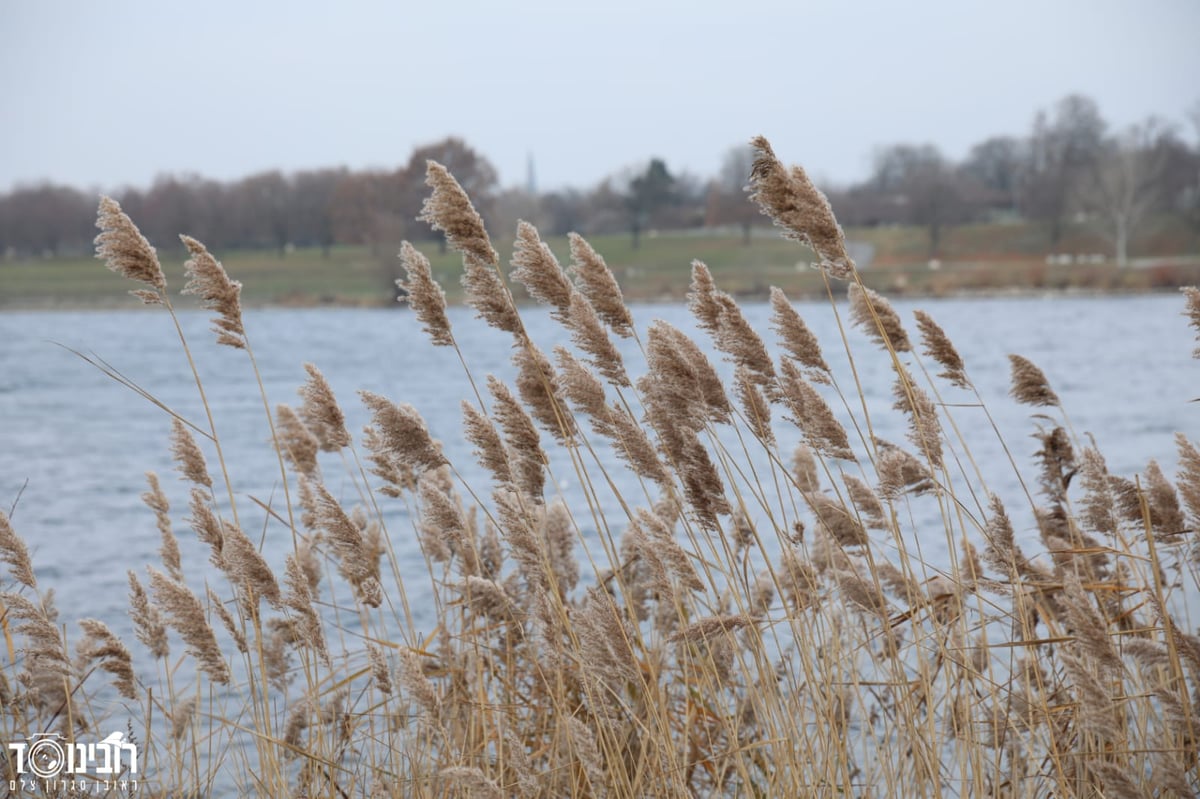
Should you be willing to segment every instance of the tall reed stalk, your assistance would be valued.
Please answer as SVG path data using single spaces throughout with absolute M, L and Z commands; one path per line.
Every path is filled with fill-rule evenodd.
M 1152 461 L 1135 477 L 1111 475 L 1092 441 L 1078 437 L 1043 371 L 1014 353 L 1011 398 L 1037 412 L 1040 449 L 1030 465 L 1003 448 L 1024 492 L 1000 498 L 988 484 L 961 431 L 975 410 L 996 430 L 985 399 L 950 339 L 929 313 L 917 311 L 915 338 L 888 300 L 863 285 L 829 204 L 801 168 L 782 165 L 765 139 L 755 138 L 751 196 L 788 236 L 810 249 L 825 279 L 849 368 L 832 370 L 817 338 L 781 290 L 771 291 L 773 347 L 697 261 L 688 300 L 703 341 L 660 321 L 636 323 L 605 260 L 575 234 L 566 269 L 531 224 L 519 224 L 511 270 L 505 270 L 480 217 L 450 171 L 431 161 L 423 218 L 463 255 L 465 299 L 485 323 L 513 342 L 514 381 L 471 373 L 427 260 L 407 242 L 401 251 L 406 299 L 434 345 L 446 347 L 473 387 L 462 406 L 463 428 L 488 484 L 469 483 L 416 409 L 399 398 L 361 392 L 372 421 L 356 441 L 324 375 L 309 363 L 300 407 L 272 406 L 260 378 L 255 389 L 270 424 L 283 505 L 238 503 L 237 463 L 230 463 L 154 250 L 113 200 L 100 202 L 98 254 L 173 318 L 206 418 L 186 419 L 100 361 L 100 366 L 170 415 L 172 452 L 192 491 L 185 523 L 210 552 L 209 564 L 182 563 L 171 509 L 153 473 L 145 497 L 162 538 L 161 563 L 129 566 L 133 651 L 100 619 L 63 627 L 22 538 L 0 512 L 0 621 L 6 658 L 0 669 L 0 736 L 12 740 L 52 730 L 75 742 L 121 717 L 142 749 L 139 790 L 153 796 L 639 797 L 650 796 L 1113 797 L 1194 796 L 1200 788 L 1200 640 L 1187 613 L 1200 585 L 1200 448 L 1181 433 L 1175 483 Z M 216 343 L 252 353 L 238 298 L 240 287 L 200 242 L 187 237 L 189 291 L 215 312 Z M 882 358 L 908 442 L 879 439 L 861 366 Z M 549 353 L 531 336 L 510 287 L 515 280 L 567 330 L 572 344 Z M 406 585 L 392 542 L 415 534 L 426 560 L 428 585 Z M 1030 506 L 1041 534 L 1037 552 L 1019 547 L 1005 503 Z M 436 611 L 436 624 L 419 635 L 409 592 Z M 582 486 L 583 503 L 569 507 L 553 489 L 566 476 Z M 1200 291 L 1185 289 L 1186 313 L 1200 332 Z M 407 507 L 412 529 L 388 529 L 394 507 Z M 876 350 L 852 350 L 851 326 L 866 332 Z M 613 337 L 630 339 L 640 362 L 627 364 Z M 0 762 L 5 781 L 21 779 L 11 756 Z M 712 364 L 718 356 L 733 365 L 730 379 Z M 214 481 L 203 450 L 216 454 Z

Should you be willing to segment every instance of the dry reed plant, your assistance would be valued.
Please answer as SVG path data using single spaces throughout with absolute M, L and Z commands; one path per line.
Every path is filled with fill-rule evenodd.
M 0 669 L 0 732 L 12 739 L 54 729 L 74 741 L 127 712 L 143 752 L 142 787 L 151 796 L 439 797 L 962 796 L 1028 797 L 1193 796 L 1200 787 L 1200 643 L 1186 612 L 1200 585 L 1200 448 L 1179 433 L 1180 470 L 1174 481 L 1154 462 L 1132 478 L 1111 475 L 1094 444 L 1076 438 L 1046 375 L 1027 359 L 1012 355 L 1012 399 L 1037 408 L 1038 453 L 1017 475 L 1031 493 L 1001 499 L 974 474 L 955 419 L 988 406 L 943 401 L 942 391 L 975 391 L 968 365 L 929 314 L 915 314 L 924 354 L 916 352 L 897 310 L 860 282 L 829 204 L 799 167 L 787 169 L 760 137 L 750 185 L 765 214 L 816 253 L 832 297 L 881 349 L 848 353 L 853 374 L 837 374 L 798 311 L 778 289 L 771 292 L 772 347 L 698 261 L 689 301 L 705 342 L 659 320 L 637 327 L 610 268 L 582 237 L 571 235 L 567 270 L 529 224 L 521 223 L 508 274 L 468 196 L 446 168 L 430 162 L 424 218 L 463 256 L 467 300 L 488 324 L 512 336 L 515 382 L 467 374 L 483 390 L 462 401 L 463 434 L 492 485 L 469 485 L 447 456 L 421 414 L 402 399 L 360 392 L 372 422 L 355 442 L 328 381 L 309 363 L 298 410 L 262 399 L 280 466 L 285 506 L 241 507 L 214 421 L 170 417 L 169 447 L 192 495 L 185 521 L 211 555 L 208 565 L 181 559 L 171 507 L 154 474 L 144 497 L 161 537 L 161 563 L 129 572 L 132 651 L 99 619 L 63 626 L 16 527 L 0 512 L 0 626 L 9 658 Z M 97 251 L 113 270 L 148 287 L 137 294 L 174 315 L 154 250 L 114 202 L 101 202 Z M 188 237 L 190 290 L 215 312 L 216 343 L 251 352 L 237 286 L 199 242 Z M 400 252 L 407 300 L 432 344 L 458 350 L 441 291 L 423 255 L 407 243 Z M 894 408 L 909 430 L 906 447 L 875 437 L 855 362 L 885 358 Z M 573 343 L 547 356 L 528 334 L 507 283 L 511 278 L 547 307 Z M 564 455 L 587 500 L 575 508 L 559 499 L 548 451 Z M 429 566 L 424 586 L 400 570 L 391 542 L 410 535 Z M 1041 543 L 1025 552 L 1007 508 L 1026 503 Z M 1200 291 L 1188 289 L 1186 314 L 1200 330 Z M 434 621 L 420 621 L 409 604 L 415 596 Z M 730 361 L 728 381 L 710 358 Z

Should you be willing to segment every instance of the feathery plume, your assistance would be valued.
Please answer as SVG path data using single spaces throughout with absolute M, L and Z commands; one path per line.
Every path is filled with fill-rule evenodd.
M 400 662 L 400 683 L 410 697 L 431 720 L 436 720 L 440 712 L 441 702 L 437 694 L 435 687 L 425 674 L 420 656 L 415 652 L 407 648 L 403 648 L 397 651 Z
M 493 478 L 500 483 L 512 483 L 512 474 L 507 453 L 500 435 L 492 421 L 483 413 L 476 409 L 470 402 L 463 400 L 461 404 L 463 414 L 465 438 L 475 446 L 474 453 L 480 465 L 492 474 Z
M 150 489 L 141 495 L 142 501 L 155 512 L 157 528 L 160 532 L 162 543 L 159 551 L 162 561 L 172 575 L 178 578 L 182 575 L 180 553 L 177 539 L 173 532 L 169 514 L 170 504 L 160 485 L 156 473 L 151 471 L 145 473 Z
M 566 725 L 573 758 L 578 761 L 592 786 L 593 791 L 598 793 L 604 784 L 604 759 L 597 744 L 596 737 L 589 726 L 574 716 L 566 716 Z
M 805 381 L 798 368 L 789 360 L 781 362 L 780 389 L 781 398 L 790 411 L 792 420 L 801 430 L 805 443 L 813 449 L 828 457 L 854 461 L 855 457 L 849 446 L 849 441 L 845 430 L 836 419 L 828 405 L 815 389 Z
M 574 521 L 565 503 L 558 499 L 547 506 L 545 518 L 544 535 L 551 568 L 554 574 L 557 586 L 562 593 L 566 594 L 573 590 L 579 580 L 579 565 L 575 555 L 575 545 L 577 538 Z
M 693 261 L 691 286 L 688 294 L 689 306 L 700 327 L 710 333 L 717 347 L 738 363 L 746 367 L 760 385 L 769 386 L 774 382 L 774 368 L 761 339 L 744 317 L 735 300 L 727 293 L 717 290 L 708 267 L 702 261 Z
M 838 501 L 823 493 L 815 493 L 804 496 L 816 517 L 820 528 L 842 547 L 865 546 L 870 542 L 863 525 L 859 523 L 854 512 Z
M 352 439 L 346 428 L 344 415 L 329 384 L 320 370 L 313 363 L 305 363 L 304 367 L 309 377 L 298 389 L 298 393 L 302 400 L 300 414 L 307 426 L 317 438 L 323 451 L 334 452 L 350 445 Z
M 105 623 L 91 618 L 80 619 L 79 623 L 86 636 L 79 644 L 79 650 L 86 663 L 99 662 L 99 667 L 113 676 L 113 684 L 121 695 L 132 700 L 137 698 L 135 680 L 130 652 Z
M 477 311 L 476 317 L 484 319 L 490 326 L 515 335 L 520 334 L 523 328 L 518 312 L 513 303 L 511 295 L 494 267 L 478 260 L 469 255 L 464 258 L 464 271 L 461 281 L 467 303 Z
M 1186 308 L 1185 314 L 1189 319 L 1189 325 L 1197 331 L 1197 339 L 1200 340 L 1200 288 L 1193 286 L 1189 286 L 1181 289 L 1185 296 Z M 1193 351 L 1193 357 L 1200 358 L 1200 346 Z
M 620 352 L 614 345 L 604 328 L 592 304 L 580 292 L 572 292 L 568 309 L 567 326 L 572 330 L 572 341 L 590 356 L 589 362 L 608 380 L 614 385 L 619 387 L 631 385 Z
M 1032 436 L 1041 442 L 1042 446 L 1036 454 L 1041 466 L 1039 481 L 1041 488 L 1048 498 L 1057 503 L 1065 502 L 1067 489 L 1071 480 L 1077 471 L 1073 448 L 1068 435 L 1062 427 L 1055 427 L 1051 432 L 1040 431 Z
M 505 794 L 497 783 L 487 777 L 480 768 L 469 766 L 450 766 L 440 770 L 439 776 L 451 784 L 465 790 L 468 799 L 503 799 Z
M 664 321 L 657 320 L 649 327 L 646 356 L 649 374 L 638 383 L 648 395 L 648 401 L 662 403 L 664 411 L 680 424 L 694 431 L 702 429 L 704 419 L 720 423 L 728 422 L 732 410 L 720 379 L 706 355 L 688 336 Z
M 311 566 L 317 565 L 309 547 L 303 547 L 299 552 L 287 556 L 285 565 L 283 605 L 290 611 L 289 615 L 294 639 L 312 648 L 326 664 L 331 664 L 321 621 L 314 605 L 314 597 L 319 576 L 315 580 L 306 562 L 312 561 Z
M 819 490 L 820 484 L 818 466 L 811 447 L 799 442 L 793 452 L 791 468 L 792 477 L 798 489 L 803 493 L 815 492 Z
M 991 515 L 982 533 L 987 543 L 984 552 L 984 561 L 1007 576 L 1017 573 L 1026 573 L 1030 570 L 1028 562 L 1015 542 L 1013 527 L 999 497 L 993 494 L 990 498 L 990 507 Z
M 886 621 L 890 614 L 890 606 L 887 599 L 876 582 L 865 579 L 855 572 L 847 570 L 839 570 L 834 572 L 834 577 L 844 597 L 853 605 L 863 611 L 876 615 L 879 619 Z
M 566 322 L 574 289 L 550 248 L 541 240 L 535 227 L 522 219 L 518 224 L 512 263 L 511 277 L 525 286 L 531 297 L 551 307 L 551 316 L 561 323 Z
M 770 405 L 749 370 L 744 366 L 739 364 L 735 370 L 735 393 L 742 409 L 743 414 L 748 422 L 754 435 L 768 446 L 774 447 L 775 439 L 771 424 Z
M 1080 517 L 1089 530 L 1113 536 L 1117 533 L 1118 517 L 1115 498 L 1104 457 L 1093 445 L 1084 449 L 1080 457 L 1080 477 L 1084 495 L 1080 503 Z
M 634 524 L 644 530 L 649 540 L 653 545 L 658 556 L 673 575 L 685 587 L 694 591 L 704 591 L 705 585 L 694 567 L 688 554 L 677 541 L 670 524 L 658 513 L 639 508 Z
M 555 348 L 555 355 L 558 362 L 559 383 L 564 394 L 575 407 L 593 419 L 593 426 L 603 426 L 607 423 L 609 414 L 604 386 L 591 370 L 581 362 L 566 348 L 560 346 Z
M 338 501 L 333 497 L 321 482 L 305 481 L 310 483 L 316 497 L 317 525 L 327 536 L 334 554 L 338 558 L 338 572 L 362 595 L 364 583 L 369 579 L 377 577 L 379 567 L 377 554 L 372 552 L 361 530 L 347 514 Z
M 776 378 L 775 370 L 771 359 L 761 338 L 745 318 L 733 297 L 724 292 L 719 292 L 715 299 L 720 310 L 718 318 L 718 329 L 715 339 L 715 344 L 738 364 L 744 366 L 757 384 L 773 391 Z
M 210 506 L 208 496 L 199 487 L 194 487 L 191 492 L 190 509 L 191 515 L 187 520 L 201 542 L 208 544 L 211 550 L 210 562 L 215 566 L 223 571 L 227 570 L 227 565 L 223 554 L 224 538 L 222 523 Z
M 151 567 L 147 567 L 151 577 L 151 587 L 158 607 L 166 613 L 170 625 L 183 639 L 189 652 L 197 661 L 198 668 L 209 676 L 212 681 L 219 684 L 229 684 L 231 674 L 218 645 L 213 631 L 205 617 L 204 610 L 199 600 L 186 586 Z
M 865 524 L 870 528 L 884 530 L 889 528 L 883 506 L 873 490 L 862 480 L 852 475 L 843 473 L 842 477 L 850 498 Z
M 913 312 L 917 320 L 918 328 L 924 347 L 924 352 L 942 366 L 944 370 L 938 376 L 946 379 L 954 386 L 965 389 L 971 389 L 971 384 L 966 376 L 964 363 L 953 344 L 942 328 L 938 325 L 928 313 L 922 310 L 917 310 Z
M 201 299 L 203 308 L 218 312 L 213 321 L 213 330 L 217 335 L 217 343 L 240 349 L 246 349 L 246 340 L 240 303 L 241 283 L 230 279 L 223 266 L 207 250 L 200 242 L 186 235 L 180 235 L 181 240 L 192 256 L 185 264 L 185 274 L 190 279 L 181 293 L 196 295 Z
M 512 599 L 502 584 L 490 579 L 474 575 L 468 575 L 461 584 L 459 589 L 464 603 L 472 613 L 492 620 L 501 621 L 521 618 L 522 612 Z
M 885 348 L 889 347 L 896 352 L 904 352 L 911 351 L 911 343 L 898 314 L 887 299 L 873 290 L 857 283 L 852 283 L 849 287 L 848 293 L 851 322 L 861 329 L 873 340 Z
M 166 627 L 156 606 L 151 604 L 145 590 L 133 571 L 128 571 L 128 577 L 130 588 L 130 617 L 133 622 L 135 635 L 156 659 L 166 658 L 169 653 L 169 646 Z
M 877 449 L 876 466 L 880 479 L 879 490 L 881 495 L 889 499 L 896 499 L 908 490 L 918 495 L 932 490 L 935 484 L 927 466 L 913 455 L 892 443 L 876 437 L 874 441 Z
M 1188 511 L 1194 535 L 1200 540 L 1200 450 L 1181 433 L 1176 432 L 1175 439 L 1179 455 L 1179 464 L 1180 470 L 1177 474 L 1177 485 L 1184 504 Z
M 446 314 L 446 296 L 440 285 L 434 280 L 429 260 L 408 242 L 403 241 L 399 255 L 408 280 L 396 279 L 396 286 L 403 291 L 397 301 L 409 303 L 433 344 L 441 346 L 453 346 L 454 342 L 450 324 Z
M 392 691 L 391 675 L 386 659 L 382 651 L 378 646 L 368 643 L 366 646 L 371 673 L 376 689 L 385 695 L 390 695 Z
M 212 481 L 207 471 L 206 464 L 203 454 L 191 433 L 178 418 L 172 417 L 171 454 L 177 462 L 178 467 L 184 478 L 199 486 L 212 489 Z
M 36 602 L 16 593 L 0 592 L 0 602 L 5 608 L 5 628 L 25 637 L 25 645 L 20 649 L 29 656 L 25 660 L 23 677 L 66 676 L 71 674 L 72 668 L 64 644 L 63 635 L 57 623 L 57 612 L 52 603 L 52 591 L 40 601 Z M 55 686 L 57 693 L 62 693 L 62 686 Z M 13 620 L 19 623 L 14 626 Z
M 36 579 L 28 549 L 24 541 L 15 533 L 8 516 L 5 512 L 0 511 L 0 560 L 8 565 L 10 572 L 15 580 L 23 585 L 36 590 Z
M 578 282 L 580 292 L 588 299 L 600 318 L 604 320 L 617 335 L 628 339 L 634 335 L 633 320 L 623 298 L 621 290 L 611 271 L 602 257 L 578 234 L 571 232 L 568 237 L 572 258 L 570 268 Z
M 488 386 L 495 400 L 494 409 L 495 418 L 503 431 L 508 450 L 515 484 L 527 496 L 536 500 L 540 498 L 544 489 L 546 456 L 540 445 L 540 436 L 530 417 L 517 401 L 506 385 L 493 376 L 488 375 Z
M 780 343 L 787 354 L 809 370 L 808 378 L 814 382 L 829 384 L 831 371 L 823 356 L 818 340 L 797 312 L 782 290 L 772 286 L 770 298 L 772 309 L 771 324 L 780 339 Z
M 1108 624 L 1096 610 L 1077 577 L 1069 574 L 1064 581 L 1061 602 L 1069 628 L 1081 650 L 1090 658 L 1108 670 L 1114 677 L 1120 675 L 1123 670 L 1123 664 L 1108 630 Z
M 244 633 L 222 598 L 210 587 L 206 587 L 206 593 L 212 609 L 216 614 L 222 625 L 230 636 L 239 652 L 245 654 L 250 650 Z
M 699 619 L 678 631 L 670 638 L 673 643 L 691 644 L 708 642 L 718 635 L 730 635 L 745 627 L 755 625 L 755 618 L 749 614 L 722 614 Z
M 1185 531 L 1186 525 L 1184 515 L 1179 504 L 1179 499 L 1174 487 L 1164 475 L 1156 460 L 1152 459 L 1148 464 L 1143 476 L 1144 484 L 1143 490 L 1146 495 L 1152 526 L 1163 538 L 1164 542 L 1170 542 Z
M 515 383 L 519 393 L 534 418 L 561 443 L 566 444 L 575 431 L 574 418 L 561 398 L 557 376 L 549 360 L 534 343 L 528 341 L 514 352 L 512 360 L 519 370 Z
M 1045 374 L 1029 360 L 1019 355 L 1009 354 L 1012 371 L 1012 386 L 1009 393 L 1020 403 L 1035 406 L 1060 406 L 1060 400 L 1051 388 Z
M 367 427 L 364 431 L 363 444 L 368 454 L 367 458 L 371 465 L 371 473 L 386 481 L 378 490 L 385 496 L 396 498 L 402 497 L 406 491 L 413 489 L 417 482 L 417 476 L 414 469 L 394 453 L 388 446 L 382 433 L 376 427 Z M 302 516 L 302 522 L 307 528 L 312 528 L 314 515 L 312 508 L 313 503 L 311 493 L 301 481 L 299 503 L 304 512 Z
M 707 265 L 695 259 L 692 263 L 691 282 L 687 296 L 689 308 L 701 329 L 715 335 L 718 331 L 721 308 L 716 299 L 718 293 L 715 282 Z
M 273 608 L 281 608 L 281 593 L 274 574 L 265 560 L 248 536 L 236 525 L 231 522 L 223 521 L 224 559 L 232 576 L 236 579 L 248 596 L 265 599 Z
M 408 404 L 395 404 L 382 396 L 364 390 L 359 392 L 364 404 L 373 412 L 373 424 L 386 448 L 408 466 L 419 471 L 438 468 L 448 462 L 431 437 L 424 421 L 415 408 Z
M 615 679 L 638 683 L 641 679 L 639 664 L 631 646 L 635 633 L 629 628 L 619 607 L 611 596 L 597 587 L 588 588 L 581 607 L 572 620 L 577 622 L 576 628 L 582 659 L 580 664 L 606 684 Z
M 418 220 L 428 223 L 433 229 L 442 231 L 451 247 L 480 264 L 495 266 L 499 264 L 499 256 L 493 248 L 481 218 L 460 184 L 444 166 L 430 159 L 426 168 L 426 185 L 432 189 L 431 195 L 424 200 Z
M 902 366 L 896 366 L 898 376 L 893 391 L 894 402 L 893 408 L 905 412 L 909 419 L 909 427 L 908 438 L 930 462 L 936 468 L 942 465 L 943 452 L 941 442 L 941 428 L 934 403 L 923 389 L 917 385 L 910 374 Z
M 460 503 L 436 477 L 436 473 L 430 471 L 419 482 L 420 513 L 417 523 L 417 529 L 422 546 L 431 559 L 438 562 L 447 562 L 456 554 L 461 557 L 464 575 L 477 574 L 479 570 L 476 556 L 468 535 L 468 522 Z
M 665 489 L 672 483 L 671 474 L 659 456 L 645 429 L 626 408 L 615 402 L 610 404 L 605 429 L 600 433 L 609 437 L 614 443 L 614 450 L 639 476 L 653 481 Z
M 812 249 L 819 259 L 817 266 L 828 271 L 830 276 L 841 279 L 850 278 L 856 266 L 845 249 L 844 235 L 824 194 L 815 187 L 803 169 L 798 166 L 789 171 L 776 157 L 768 141 L 761 135 L 750 141 L 756 152 L 750 177 L 751 199 L 759 205 L 762 213 L 772 218 L 776 225 L 783 229 L 785 237 L 804 243 Z
M 135 294 L 147 304 L 162 304 L 166 285 L 165 277 L 155 251 L 115 200 L 105 196 L 100 200 L 96 225 L 102 232 L 95 239 L 97 257 L 106 261 L 108 268 L 128 279 L 140 282 L 152 287 L 153 291 L 140 291 Z
M 319 472 L 317 457 L 320 447 L 320 442 L 297 413 L 290 406 L 281 403 L 277 405 L 275 427 L 282 456 L 290 463 L 297 473 L 312 477 Z

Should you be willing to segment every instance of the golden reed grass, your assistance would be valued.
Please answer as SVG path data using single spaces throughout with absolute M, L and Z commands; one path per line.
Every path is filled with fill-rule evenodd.
M 1113 476 L 1093 443 L 1076 437 L 1046 374 L 1026 358 L 1010 355 L 1012 398 L 1038 411 L 1034 460 L 1017 474 L 1027 494 L 1001 499 L 975 472 L 958 424 L 991 419 L 951 338 L 926 312 L 915 312 L 919 354 L 892 304 L 861 284 L 830 206 L 800 167 L 786 168 L 759 137 L 749 187 L 766 215 L 812 252 L 837 310 L 844 285 L 849 317 L 879 348 L 848 353 L 851 373 L 832 370 L 812 329 L 778 288 L 770 293 L 771 348 L 701 262 L 694 263 L 689 304 L 705 343 L 660 320 L 638 327 L 609 265 L 577 234 L 565 269 L 531 224 L 520 223 L 508 273 L 469 197 L 446 168 L 430 162 L 423 218 L 463 255 L 466 299 L 488 325 L 512 336 L 515 383 L 467 373 L 479 390 L 462 401 L 462 432 L 491 485 L 467 485 L 418 411 L 402 399 L 360 392 L 372 420 L 356 442 L 326 377 L 309 363 L 298 409 L 263 400 L 281 470 L 285 506 L 240 507 L 210 407 L 198 422 L 170 413 L 168 445 L 191 494 L 184 521 L 211 556 L 208 565 L 183 561 L 170 502 L 153 472 L 143 498 L 159 529 L 161 562 L 129 571 L 131 651 L 104 619 L 63 625 L 14 524 L 0 512 L 0 624 L 8 657 L 0 669 L 0 738 L 55 730 L 74 741 L 119 719 L 142 745 L 141 790 L 152 796 L 440 797 L 965 796 L 1028 797 L 1193 796 L 1200 787 L 1200 641 L 1189 618 L 1200 583 L 1200 448 L 1178 433 L 1179 471 L 1174 482 L 1154 461 L 1135 477 Z M 96 254 L 174 316 L 156 252 L 113 200 L 101 200 Z M 187 287 L 214 316 L 215 341 L 253 355 L 239 302 L 240 287 L 200 242 L 187 237 Z M 408 242 L 400 250 L 404 293 L 430 343 L 461 351 L 428 260 Z M 855 361 L 884 357 L 908 446 L 877 438 L 862 395 Z M 547 355 L 527 332 L 508 281 L 548 308 L 572 341 Z M 392 543 L 411 534 L 428 563 L 427 585 L 400 571 Z M 1008 507 L 1026 502 L 1041 542 L 1019 545 Z M 582 483 L 585 502 L 571 508 L 556 495 L 562 477 Z M 1200 291 L 1185 290 L 1185 314 L 1200 331 Z M 411 591 L 435 620 L 420 622 L 410 608 Z M 709 354 L 728 360 L 732 379 L 724 380 Z

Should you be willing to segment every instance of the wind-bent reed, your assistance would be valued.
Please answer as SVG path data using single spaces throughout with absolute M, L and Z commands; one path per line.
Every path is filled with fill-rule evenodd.
M 462 398 L 463 433 L 491 485 L 467 484 L 418 410 L 399 398 L 359 392 L 372 422 L 355 442 L 328 380 L 310 363 L 298 410 L 263 399 L 287 507 L 236 507 L 236 480 L 208 403 L 203 424 L 168 411 L 170 450 L 191 492 L 186 522 L 211 555 L 208 565 L 182 562 L 170 504 L 153 472 L 143 497 L 161 536 L 161 564 L 129 571 L 132 651 L 98 618 L 63 628 L 24 541 L 0 512 L 0 626 L 9 658 L 0 669 L 0 733 L 12 740 L 55 729 L 72 742 L 122 718 L 142 746 L 141 788 L 151 795 L 640 797 L 645 796 L 1193 796 L 1200 787 L 1200 641 L 1190 617 L 1200 586 L 1200 448 L 1181 432 L 1176 482 L 1152 460 L 1138 476 L 1111 475 L 1094 443 L 1076 437 L 1046 373 L 1014 353 L 1011 398 L 1039 411 L 1032 472 L 1009 455 L 1025 494 L 1001 498 L 985 482 L 960 434 L 958 416 L 990 414 L 950 336 L 923 310 L 915 313 L 921 353 L 888 300 L 862 285 L 830 205 L 799 167 L 786 168 L 760 136 L 750 180 L 752 196 L 785 233 L 811 248 L 837 313 L 844 292 L 851 320 L 880 348 L 854 353 L 842 328 L 850 374 L 831 369 L 816 335 L 781 290 L 771 290 L 772 349 L 702 263 L 694 262 L 689 304 L 706 344 L 659 320 L 637 325 L 611 269 L 581 236 L 571 234 L 568 269 L 525 221 L 507 274 L 471 199 L 444 166 L 430 162 L 423 218 L 463 256 L 466 299 L 488 325 L 512 337 L 515 383 L 467 372 L 475 396 Z M 101 200 L 97 252 L 114 271 L 145 286 L 134 293 L 174 315 L 154 249 L 113 201 Z M 199 241 L 187 237 L 189 291 L 215 312 L 216 343 L 252 352 L 235 282 Z M 427 336 L 467 368 L 427 258 L 405 242 L 401 288 Z M 909 447 L 876 438 L 855 360 L 886 357 L 894 408 L 908 430 Z M 572 346 L 544 351 L 525 326 L 507 281 L 517 280 L 567 330 Z M 409 534 L 422 547 L 429 587 L 401 571 L 392 543 Z M 1041 540 L 1036 552 L 1019 546 L 1008 508 L 1027 503 Z M 586 500 L 571 508 L 557 495 L 550 464 L 569 463 Z M 436 618 L 421 636 L 407 596 L 418 589 Z M 1200 290 L 1185 289 L 1185 313 L 1200 332 Z M 942 535 L 946 556 L 933 559 L 920 548 Z M 728 382 L 710 359 L 717 352 L 732 364 Z M 948 402 L 964 390 L 978 403 Z M 4 779 L 22 778 L 8 758 Z M 212 474 L 203 448 L 216 449 Z

